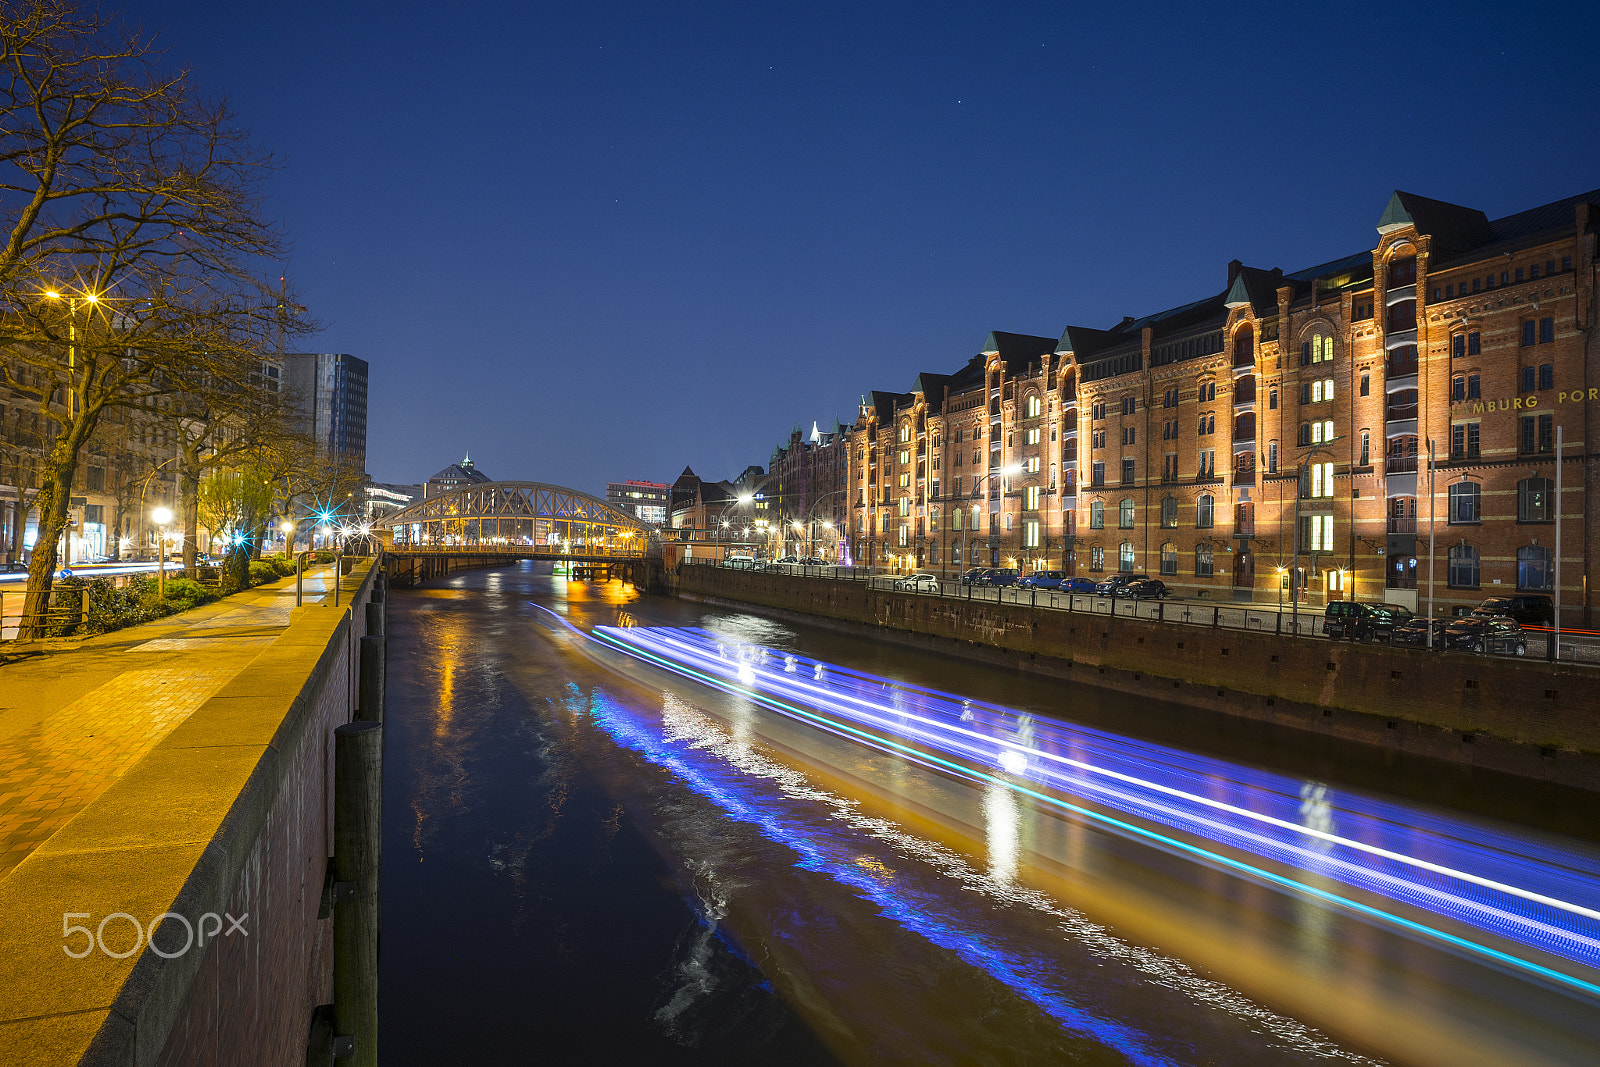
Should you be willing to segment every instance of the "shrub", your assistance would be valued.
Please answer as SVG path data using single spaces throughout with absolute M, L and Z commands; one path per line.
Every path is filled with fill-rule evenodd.
M 210 581 L 218 581 L 221 577 L 219 569 L 214 566 L 204 566 L 197 568 L 197 575 L 199 580 L 203 582 Z
M 279 577 L 286 577 L 295 574 L 296 570 L 296 564 L 292 558 L 285 558 L 281 556 L 274 556 L 269 560 Z
M 166 585 L 166 600 L 173 610 L 187 610 L 195 606 L 213 601 L 218 598 L 196 582 L 187 578 L 168 578 Z
M 249 579 L 250 585 L 255 586 L 276 580 L 279 576 L 278 571 L 272 563 L 264 560 L 256 560 L 249 563 Z

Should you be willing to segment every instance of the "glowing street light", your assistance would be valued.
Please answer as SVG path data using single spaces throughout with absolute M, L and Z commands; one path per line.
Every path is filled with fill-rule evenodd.
M 158 574 L 158 596 L 164 599 L 164 575 L 166 567 L 166 557 L 167 529 L 173 518 L 171 510 L 164 506 L 154 508 L 151 514 L 151 518 L 157 525 L 159 529 Z

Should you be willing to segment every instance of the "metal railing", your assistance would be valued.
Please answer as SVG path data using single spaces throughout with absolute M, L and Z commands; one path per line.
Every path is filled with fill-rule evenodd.
M 873 589 L 922 596 L 934 596 L 1109 617 L 1135 618 L 1162 623 L 1274 634 L 1290 638 L 1325 638 L 1323 605 L 1302 605 L 1298 611 L 1287 604 L 1283 609 L 1241 601 L 1211 600 L 1203 596 L 1142 599 L 1087 593 L 1063 593 L 1049 589 L 967 584 L 955 579 L 939 578 L 937 590 L 896 588 L 894 584 L 907 578 L 905 574 L 883 574 L 870 567 L 768 565 L 758 568 L 768 573 L 854 582 Z M 1561 647 L 1562 662 L 1600 663 L 1600 634 L 1563 631 Z M 1544 658 L 1547 639 L 1540 628 L 1525 629 L 1528 657 Z M 713 561 L 685 561 L 684 566 L 719 566 Z M 1442 610 L 1435 618 L 1447 619 Z

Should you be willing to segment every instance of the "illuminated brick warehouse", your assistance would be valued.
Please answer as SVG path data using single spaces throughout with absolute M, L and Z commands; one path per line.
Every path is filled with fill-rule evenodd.
M 1597 190 L 1495 220 L 1474 209 L 1397 191 L 1381 213 L 1374 248 L 1292 273 L 1228 264 L 1224 289 L 1197 301 L 1102 329 L 1068 326 L 1058 339 L 993 332 L 978 355 L 952 374 L 921 373 L 907 392 L 865 395 L 855 425 L 822 447 L 845 449 L 846 551 L 858 563 L 952 574 L 974 566 L 1156 574 L 1181 594 L 1275 602 L 1297 577 L 1303 604 L 1352 597 L 1416 605 L 1430 585 L 1439 611 L 1509 591 L 1555 592 L 1559 534 L 1561 602 L 1568 624 L 1589 620 L 1588 562 L 1598 551 L 1589 422 L 1600 408 L 1600 343 L 1595 339 Z

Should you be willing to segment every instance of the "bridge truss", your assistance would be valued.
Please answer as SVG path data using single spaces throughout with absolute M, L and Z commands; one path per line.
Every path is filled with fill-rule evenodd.
M 637 518 L 597 498 L 569 488 L 535 482 L 503 481 L 473 484 L 431 497 L 401 510 L 381 516 L 373 521 L 388 549 L 402 551 L 480 551 L 570 557 L 643 556 L 647 548 L 649 527 Z

